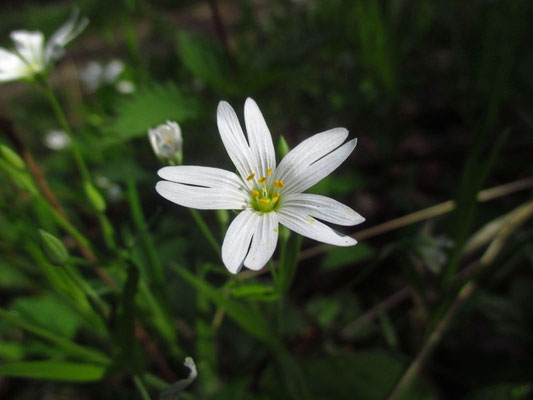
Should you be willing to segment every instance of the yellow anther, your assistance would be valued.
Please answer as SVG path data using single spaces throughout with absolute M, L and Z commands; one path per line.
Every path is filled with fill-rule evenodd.
M 270 176 L 272 171 L 272 168 L 269 168 L 266 173 L 267 176 Z
M 278 192 L 277 194 L 274 195 L 272 199 L 272 203 L 275 204 L 278 200 L 280 196 Z
M 268 201 L 264 199 L 259 199 L 259 201 L 263 204 L 268 204 Z
M 259 196 L 259 192 L 255 190 L 252 190 L 252 195 L 255 199 L 256 198 Z
M 252 174 L 247 177 L 247 181 L 249 181 L 253 179 L 255 175 L 253 172 Z
M 260 183 L 264 183 L 266 180 L 266 178 L 264 177 L 261 178 L 257 181 Z
M 284 183 L 280 181 L 276 180 L 275 182 L 274 180 L 274 187 L 279 188 L 284 188 Z

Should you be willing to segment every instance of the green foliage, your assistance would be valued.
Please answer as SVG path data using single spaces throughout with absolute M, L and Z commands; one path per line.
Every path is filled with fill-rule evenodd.
M 305 399 L 352 399 L 357 398 L 372 400 L 380 400 L 386 398 L 403 370 L 403 364 L 389 354 L 381 351 L 366 351 L 348 355 L 340 355 L 328 358 L 312 358 L 300 361 L 299 366 L 303 372 L 310 393 Z M 419 379 L 401 399 L 436 399 L 430 388 Z M 262 388 L 273 398 L 284 398 L 283 392 L 274 373 L 270 369 L 262 382 Z
M 9 363 L 0 365 L 0 374 L 7 377 L 23 377 L 35 379 L 41 379 L 55 381 L 84 382 L 89 382 L 98 381 L 104 377 L 106 372 L 106 367 L 100 365 L 55 361 L 43 361 L 23 362 Z
M 168 120 L 172 121 L 176 121 L 181 124 L 194 120 L 200 116 L 202 112 L 202 108 L 199 99 L 190 94 L 184 94 L 175 83 L 167 83 L 165 84 L 153 84 L 141 89 L 130 97 L 123 99 L 116 104 L 116 112 L 117 116 L 110 126 L 110 130 L 113 134 L 108 141 L 112 143 L 129 140 L 139 137 L 146 137 L 148 129 L 164 123 Z

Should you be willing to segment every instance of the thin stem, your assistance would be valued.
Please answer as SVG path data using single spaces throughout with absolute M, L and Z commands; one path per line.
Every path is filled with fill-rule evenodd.
M 65 133 L 67 134 L 70 140 L 70 148 L 72 149 L 73 155 L 81 176 L 84 181 L 91 182 L 90 175 L 87 167 L 76 142 L 74 139 L 73 134 L 63 109 L 50 85 L 43 79 L 41 83 L 45 91 L 49 101 L 60 124 Z
M 464 285 L 449 308 L 444 316 L 439 322 L 409 367 L 393 389 L 387 400 L 394 400 L 398 399 L 410 385 L 412 381 L 418 374 L 433 351 L 440 342 L 444 335 L 450 323 L 477 288 L 477 283 L 472 279 Z M 533 216 L 533 202 L 529 202 L 519 208 L 517 212 L 512 214 L 508 221 L 493 240 L 485 252 L 476 266 L 477 271 L 473 276 L 478 276 L 479 272 L 493 263 L 503 247 L 504 243 L 515 230 L 526 221 Z
M 362 240 L 370 238 L 419 222 L 445 214 L 451 211 L 455 208 L 455 202 L 451 200 L 427 208 L 386 222 L 360 231 L 350 236 L 358 240 Z M 483 190 L 479 192 L 477 198 L 479 202 L 484 202 L 496 199 L 523 190 L 533 188 L 533 178 L 529 177 Z M 301 251 L 299 260 L 308 259 L 328 251 L 332 247 L 328 245 L 320 245 Z M 245 271 L 240 274 L 241 279 L 251 278 L 267 272 L 266 268 L 259 271 Z
M 143 400 L 151 400 L 151 399 L 145 386 L 141 378 L 137 375 L 133 375 L 133 380 L 137 389 Z
M 147 255 L 150 267 L 151 277 L 156 286 L 162 291 L 164 287 L 164 276 L 162 267 L 151 235 L 149 231 L 139 198 L 138 190 L 132 177 L 130 176 L 127 181 L 128 187 L 128 195 L 132 217 L 135 223 L 136 227 L 140 234 L 143 245 Z
M 207 225 L 205 221 L 199 212 L 195 209 L 189 209 L 189 210 L 199 227 L 202 232 L 215 252 L 220 256 L 221 254 L 221 249 L 216 239 Z

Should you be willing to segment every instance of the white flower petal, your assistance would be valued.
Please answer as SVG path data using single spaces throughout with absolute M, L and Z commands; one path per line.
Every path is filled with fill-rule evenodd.
M 19 79 L 25 77 L 29 75 L 29 70 L 27 64 L 17 55 L 3 48 L 0 48 L 0 81 L 7 81 Z
M 335 200 L 328 197 L 314 194 L 299 193 L 297 194 L 290 194 L 283 198 L 281 208 L 286 207 L 297 208 L 301 210 L 301 213 L 305 213 L 321 220 L 340 225 L 349 226 L 358 224 L 364 222 L 365 218 L 347 206 Z
M 300 170 L 293 170 L 291 174 L 286 177 L 284 182 L 285 184 L 284 194 L 296 193 L 300 193 L 313 186 L 340 166 L 353 151 L 357 143 L 357 139 L 353 139 L 343 145 L 304 169 Z
M 224 189 L 216 188 L 210 188 L 191 186 L 173 182 L 165 181 L 159 181 L 156 185 L 156 191 L 166 199 L 182 206 L 199 209 L 213 210 L 220 209 L 243 209 L 246 205 L 247 198 L 244 194 L 233 188 L 229 187 Z
M 301 208 L 297 207 L 288 206 L 278 210 L 278 218 L 280 223 L 295 232 L 315 240 L 329 244 L 339 246 L 351 246 L 357 243 L 355 239 L 337 232 L 326 225 L 303 212 Z
M 241 178 L 235 173 L 221 169 L 208 167 L 194 166 L 171 166 L 162 168 L 158 171 L 158 175 L 162 178 L 171 181 L 184 184 L 224 189 L 229 187 L 241 192 L 246 196 L 246 188 Z
M 51 36 L 46 45 L 45 54 L 47 64 L 48 63 L 55 61 L 63 55 L 64 51 L 64 47 L 84 30 L 90 21 L 86 17 L 82 17 L 78 22 L 79 11 L 76 7 L 68 20 Z
M 241 176 L 245 179 L 254 172 L 255 164 L 252 159 L 251 152 L 234 109 L 226 101 L 220 101 L 217 110 L 217 122 L 221 138 L 228 154 Z
M 287 185 L 290 179 L 289 177 L 295 175 L 296 172 L 303 170 L 308 166 L 315 162 L 341 145 L 346 139 L 349 131 L 344 128 L 335 128 L 330 130 L 316 134 L 302 142 L 288 153 L 281 161 L 277 168 L 275 175 L 275 179 L 283 182 Z
M 265 266 L 265 265 L 272 256 L 276 248 L 278 236 L 278 220 L 276 212 L 269 212 L 267 213 L 257 213 L 258 216 L 252 241 L 248 255 L 244 261 L 244 265 L 248 268 L 254 270 L 258 270 Z
M 258 213 L 250 210 L 244 210 L 231 223 L 226 233 L 222 246 L 222 259 L 224 264 L 229 271 L 234 274 L 238 272 L 242 267 L 243 263 L 249 248 L 251 239 L 257 224 Z
M 272 140 L 271 134 L 260 110 L 254 99 L 247 98 L 244 110 L 246 129 L 250 145 L 251 153 L 255 160 L 257 165 L 255 173 L 260 177 L 266 177 L 266 173 L 268 169 L 274 169 L 276 165 L 274 146 Z
M 32 32 L 23 30 L 12 31 L 10 35 L 14 43 L 16 51 L 27 65 L 28 68 L 36 72 L 40 71 L 45 68 L 44 51 L 44 37 L 42 33 L 37 31 Z

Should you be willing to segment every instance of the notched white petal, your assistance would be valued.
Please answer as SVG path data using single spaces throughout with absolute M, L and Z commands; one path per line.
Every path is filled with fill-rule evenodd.
M 242 193 L 231 189 L 224 190 L 220 189 L 192 186 L 166 181 L 159 181 L 156 185 L 156 190 L 160 195 L 168 200 L 185 207 L 208 210 L 225 209 L 245 209 L 247 197 Z
M 256 173 L 261 177 L 266 176 L 267 170 L 275 168 L 275 153 L 271 135 L 264 118 L 258 106 L 254 100 L 250 98 L 247 98 L 245 103 L 244 112 L 246 129 L 252 155 L 256 162 Z
M 239 172 L 241 177 L 245 178 L 253 173 L 255 165 L 252 159 L 251 152 L 241 127 L 240 123 L 234 110 L 228 102 L 220 101 L 217 110 L 217 123 L 222 141 L 230 158 Z
M 312 216 L 321 220 L 339 225 L 348 226 L 356 225 L 365 221 L 365 218 L 349 207 L 335 200 L 328 197 L 314 194 L 299 193 L 297 194 L 289 194 L 283 201 L 283 206 L 288 207 L 293 207 L 298 208 L 301 212 Z
M 236 274 L 242 267 L 245 258 L 249 248 L 257 221 L 257 215 L 254 211 L 245 210 L 238 215 L 232 222 L 228 228 L 222 245 L 222 249 L 221 253 L 223 262 L 226 267 L 231 273 Z
M 257 213 L 256 224 L 252 241 L 249 252 L 243 264 L 248 268 L 254 270 L 258 270 L 264 267 L 266 263 L 270 260 L 276 248 L 278 236 L 278 220 L 276 212 L 271 212 L 267 213 Z
M 162 178 L 171 181 L 179 183 L 191 185 L 225 189 L 234 189 L 243 193 L 247 190 L 242 180 L 239 176 L 232 172 L 216 168 L 196 166 L 171 166 L 162 168 L 158 171 L 158 175 Z
M 351 140 L 304 169 L 293 172 L 295 173 L 286 182 L 287 189 L 286 189 L 285 193 L 300 193 L 313 186 L 327 176 L 341 165 L 353 151 L 357 143 L 357 139 L 353 139 Z
M 309 238 L 328 244 L 345 247 L 357 244 L 356 240 L 349 236 L 344 235 L 336 231 L 307 214 L 303 213 L 302 210 L 296 207 L 284 207 L 283 210 L 279 210 L 278 213 L 279 222 L 291 230 Z

